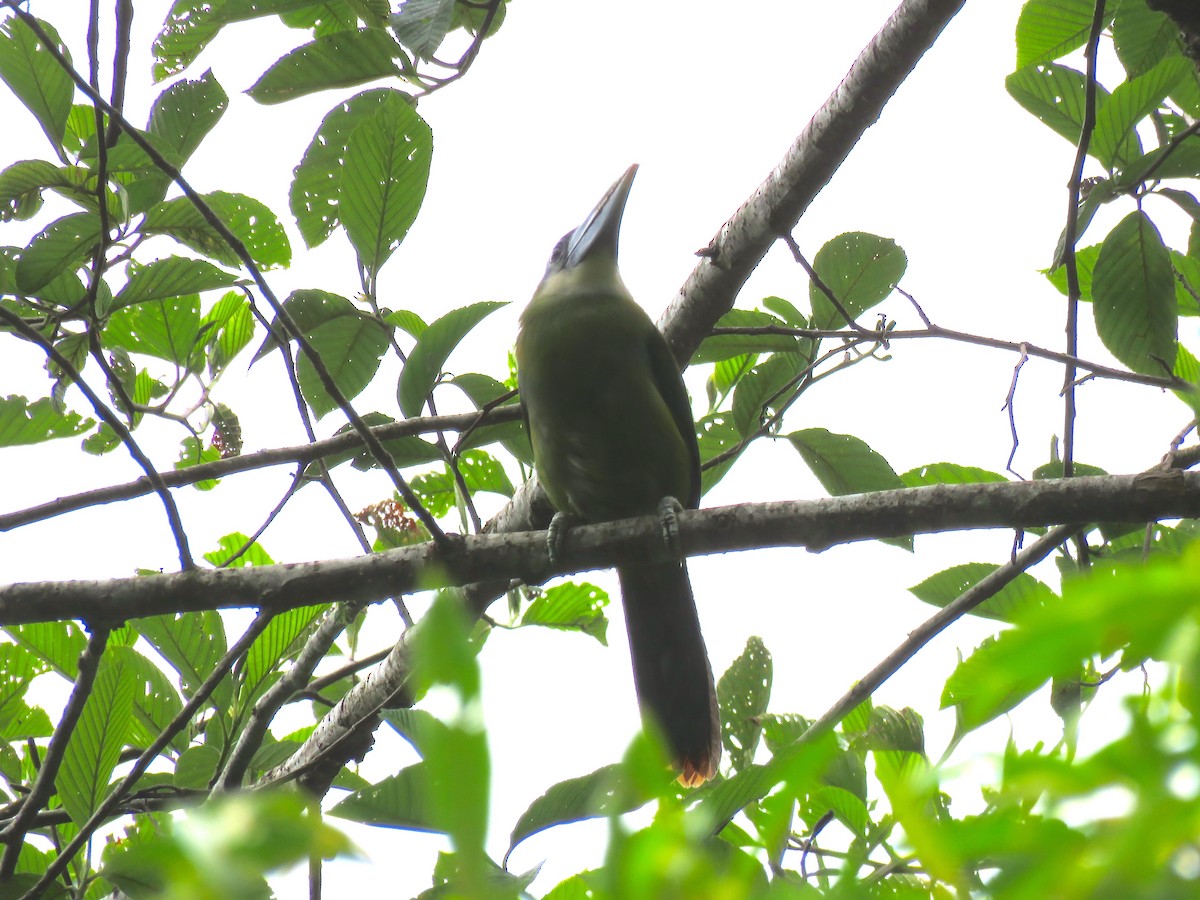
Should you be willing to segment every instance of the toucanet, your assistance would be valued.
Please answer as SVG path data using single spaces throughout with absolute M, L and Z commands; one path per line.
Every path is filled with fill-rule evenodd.
M 579 227 L 565 235 L 555 247 L 542 280 L 521 317 L 516 349 L 519 389 L 540 483 L 556 510 L 589 524 L 657 513 L 671 497 L 687 508 L 697 508 L 700 495 L 700 462 L 690 405 L 678 366 L 662 334 L 625 287 L 617 266 L 618 237 L 623 211 L 637 168 L 634 164 L 613 185 Z M 681 783 L 697 786 L 715 773 L 721 752 L 720 725 L 715 688 L 684 561 L 622 564 L 618 571 L 638 697 L 643 712 L 664 734 Z

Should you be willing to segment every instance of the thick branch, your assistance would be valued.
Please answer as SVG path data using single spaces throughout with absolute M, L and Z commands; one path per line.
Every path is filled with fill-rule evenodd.
M 321 600 L 368 602 L 428 588 L 433 581 L 451 586 L 482 582 L 508 584 L 514 578 L 533 583 L 552 576 L 653 559 L 663 554 L 659 521 L 651 516 L 570 530 L 557 566 L 550 567 L 542 532 L 472 535 L 440 548 L 431 542 L 369 556 L 228 570 L 203 570 L 127 579 L 12 584 L 0 588 L 0 625 L 75 619 L 97 624 L 115 624 L 134 617 L 222 608 L 254 607 L 277 612 Z M 933 486 L 817 500 L 735 505 L 682 513 L 679 518 L 681 545 L 686 555 L 702 555 L 763 547 L 799 546 L 818 551 L 842 543 L 907 535 L 985 528 L 1019 528 L 1104 521 L 1140 522 L 1200 515 L 1200 474 L 1169 470 L 1133 476 L 1110 476 L 1028 482 Z M 469 600 L 476 615 L 491 601 Z
M 687 361 L 721 315 L 728 311 L 746 280 L 778 237 L 791 231 L 814 198 L 827 183 L 867 129 L 878 119 L 885 105 L 962 5 L 964 0 L 905 0 L 859 55 L 840 84 L 808 123 L 772 173 L 719 231 L 659 322 L 678 360 Z

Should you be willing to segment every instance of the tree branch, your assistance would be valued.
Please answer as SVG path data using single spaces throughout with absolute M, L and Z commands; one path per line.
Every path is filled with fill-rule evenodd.
M 251 607 L 278 612 L 320 601 L 373 602 L 399 594 L 429 589 L 431 584 L 464 585 L 480 582 L 508 585 L 515 578 L 534 584 L 552 576 L 660 559 L 666 554 L 657 517 L 645 517 L 575 528 L 568 533 L 557 564 L 551 568 L 543 532 L 488 534 L 457 538 L 447 547 L 429 542 L 367 556 L 236 569 L 204 569 L 145 577 L 84 581 L 21 583 L 0 587 L 0 625 L 78 619 L 93 624 L 116 624 L 136 617 L 203 610 Z M 680 513 L 681 551 L 690 556 L 766 547 L 796 546 L 818 551 L 843 543 L 908 535 L 988 528 L 1021 528 L 1106 521 L 1143 522 L 1200 515 L 1200 474 L 1158 470 L 1140 475 L 1104 476 L 1024 482 L 931 486 L 815 500 L 743 504 Z M 470 610 L 478 616 L 491 600 L 467 599 Z

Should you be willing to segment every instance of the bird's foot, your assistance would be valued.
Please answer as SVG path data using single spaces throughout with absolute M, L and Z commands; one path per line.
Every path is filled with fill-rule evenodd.
M 567 532 L 580 521 L 577 517 L 569 513 L 559 511 L 555 513 L 547 528 L 546 537 L 547 551 L 551 567 L 556 567 L 561 556 L 561 552 Z
M 680 542 L 678 514 L 685 509 L 678 499 L 672 496 L 665 496 L 659 502 L 658 511 L 664 544 L 672 554 L 678 556 L 682 555 L 682 548 Z

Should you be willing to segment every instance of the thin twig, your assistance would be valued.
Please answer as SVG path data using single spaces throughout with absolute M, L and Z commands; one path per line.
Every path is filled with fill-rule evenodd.
M 1055 548 L 1079 531 L 1079 525 L 1057 525 L 1008 562 L 986 576 L 920 625 L 882 661 L 868 672 L 804 732 L 796 743 L 810 741 L 836 726 L 846 715 L 871 695 L 922 648 L 951 624 L 990 598 L 1011 581 L 1053 552 Z

